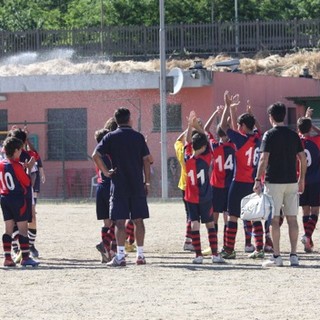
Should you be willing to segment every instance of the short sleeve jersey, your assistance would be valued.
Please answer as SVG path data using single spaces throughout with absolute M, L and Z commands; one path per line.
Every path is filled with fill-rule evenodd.
M 272 183 L 297 183 L 297 154 L 303 151 L 303 147 L 300 139 L 297 133 L 285 126 L 277 126 L 264 133 L 261 145 L 261 152 L 265 152 L 270 153 L 265 175 L 265 181 Z
M 27 195 L 28 191 L 31 185 L 30 177 L 26 174 L 22 165 L 18 161 L 14 160 L 5 159 L 0 162 L 0 192 L 2 196 L 11 196 L 14 202 L 15 197 L 23 196 Z
M 210 139 L 211 148 L 212 148 L 213 159 L 212 170 L 210 180 L 211 185 L 217 188 L 225 188 L 230 186 L 233 176 L 234 172 L 235 158 L 235 145 L 230 142 L 219 142 L 214 139 Z
M 113 168 L 117 170 L 112 176 L 112 193 L 114 197 L 123 196 L 121 197 L 145 196 L 144 182 L 143 177 L 143 158 L 150 154 L 148 147 L 142 134 L 134 130 L 128 126 L 122 126 L 117 129 L 105 135 L 101 142 L 96 147 L 96 151 L 103 156 L 107 154 L 112 158 Z
M 186 186 L 186 171 L 184 157 L 184 144 L 180 141 L 176 141 L 174 145 L 175 150 L 177 159 L 180 165 L 181 169 L 180 180 L 179 178 L 178 188 L 182 190 L 185 190 Z
M 305 183 L 307 184 L 320 183 L 320 135 L 315 135 L 317 136 L 301 137 L 302 145 L 303 145 L 306 156 L 307 162 L 307 169 L 305 179 Z
M 209 173 L 212 157 L 211 148 L 210 150 L 209 143 L 206 150 L 202 154 L 195 156 L 193 154 L 192 145 L 188 143 L 185 149 L 185 154 L 186 168 L 187 178 L 185 194 L 185 198 L 184 198 L 187 202 L 199 204 L 200 203 L 204 203 L 212 199 L 212 193 L 210 184 Z
M 231 129 L 227 129 L 227 134 L 236 147 L 235 158 L 235 165 L 234 180 L 238 182 L 253 183 L 256 174 L 257 166 L 259 158 L 259 149 L 261 141 L 261 135 L 257 130 L 252 134 L 243 134 L 237 131 Z

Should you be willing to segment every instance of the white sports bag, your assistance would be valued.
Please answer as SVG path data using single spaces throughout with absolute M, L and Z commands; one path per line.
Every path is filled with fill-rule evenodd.
M 261 220 L 266 220 L 273 218 L 274 210 L 274 204 L 273 200 L 271 196 L 264 193 L 259 194 L 253 193 L 245 197 L 241 201 L 241 214 L 240 216 L 242 220 L 256 221 Z

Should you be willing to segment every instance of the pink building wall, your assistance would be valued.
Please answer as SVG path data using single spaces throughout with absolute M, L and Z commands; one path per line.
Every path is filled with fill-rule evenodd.
M 8 100 L 0 102 L 0 109 L 8 109 L 8 123 L 31 122 L 47 122 L 47 108 L 87 108 L 88 126 L 87 142 L 88 148 L 87 152 L 90 156 L 95 146 L 94 132 L 103 126 L 106 120 L 111 117 L 115 109 L 121 106 L 125 106 L 131 110 L 137 128 L 140 107 L 141 113 L 141 132 L 148 137 L 148 144 L 155 160 L 152 188 L 152 196 L 161 196 L 161 149 L 160 132 L 153 132 L 152 117 L 152 106 L 159 103 L 159 90 L 151 89 L 143 90 L 121 90 L 74 92 L 10 93 L 6 94 Z M 212 85 L 198 88 L 183 88 L 177 95 L 168 95 L 167 104 L 178 103 L 182 105 L 182 130 L 186 129 L 186 118 L 191 110 L 195 110 L 205 123 L 217 105 L 222 104 L 224 91 L 228 90 L 232 93 L 239 93 L 241 102 L 237 112 L 241 113 L 245 111 L 246 102 L 249 98 L 255 113 L 264 130 L 269 128 L 268 118 L 266 114 L 266 108 L 272 103 L 279 100 L 283 102 L 290 108 L 295 108 L 294 103 L 285 99 L 289 96 L 315 96 L 320 94 L 320 82 L 312 79 L 296 78 L 282 78 L 258 75 L 247 75 L 236 73 L 214 73 Z M 47 181 L 43 188 L 43 195 L 49 197 L 59 196 L 57 190 L 60 186 L 62 173 L 61 162 L 47 160 L 47 129 L 45 124 L 35 124 L 29 126 L 30 132 L 39 135 L 39 151 L 42 157 L 47 175 Z M 94 174 L 93 163 L 89 161 L 66 161 L 66 168 L 87 169 L 88 173 L 88 186 L 90 185 L 89 178 Z M 169 196 L 179 196 L 180 194 L 176 187 L 179 172 L 178 167 L 176 172 L 172 171 L 170 175 L 169 188 Z M 168 132 L 167 141 L 168 158 L 175 156 L 173 145 L 180 132 Z M 300 107 L 299 114 L 302 112 Z

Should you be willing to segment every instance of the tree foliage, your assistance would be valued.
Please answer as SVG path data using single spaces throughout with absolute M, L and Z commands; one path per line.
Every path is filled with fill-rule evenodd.
M 43 29 L 50 30 L 54 29 L 98 27 L 112 25 L 144 25 L 148 26 L 159 25 L 159 0 L 31 0 L 0 0 L 0 29 L 8 31 L 19 31 L 37 29 Z M 314 19 L 319 18 L 320 14 L 320 0 L 238 0 L 238 15 L 239 21 L 268 20 Z M 229 21 L 235 20 L 235 1 L 231 0 L 164 0 L 165 8 L 165 19 L 167 24 L 192 24 Z

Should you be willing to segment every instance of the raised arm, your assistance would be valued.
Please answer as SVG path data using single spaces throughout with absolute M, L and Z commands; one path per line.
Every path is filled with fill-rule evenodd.
M 210 117 L 207 121 L 204 127 L 204 130 L 207 132 L 211 131 L 210 130 L 210 128 L 213 122 L 217 117 L 219 115 L 221 115 L 223 110 L 224 106 L 217 106 L 215 111 L 214 111 Z
M 191 143 L 192 139 L 192 135 L 193 125 L 194 119 L 196 119 L 196 115 L 195 111 L 191 111 L 188 118 L 187 117 L 188 123 L 188 125 L 186 135 L 186 141 L 187 143 Z
M 240 103 L 239 96 L 239 94 L 235 94 L 237 95 L 232 96 L 232 100 L 230 106 L 230 119 L 231 127 L 233 130 L 237 130 L 237 108 Z
M 220 125 L 221 129 L 225 132 L 227 132 L 228 126 L 228 119 L 230 115 L 230 106 L 232 102 L 232 95 L 228 92 L 230 91 L 225 91 L 224 96 L 224 102 L 225 104 L 221 119 Z
M 251 105 L 249 100 L 247 100 L 247 104 L 246 109 L 247 113 L 248 113 L 253 116 L 254 116 L 253 111 L 252 105 Z M 262 132 L 261 130 L 261 126 L 259 122 L 256 117 L 254 117 L 255 119 L 255 126 L 257 130 L 261 133 Z

